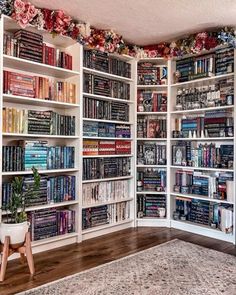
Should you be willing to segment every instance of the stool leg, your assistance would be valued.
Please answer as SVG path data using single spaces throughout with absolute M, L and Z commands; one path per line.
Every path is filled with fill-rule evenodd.
M 32 252 L 30 236 L 30 233 L 26 233 L 26 240 L 25 244 L 26 250 L 25 248 L 26 254 L 26 256 L 29 268 L 31 274 L 32 276 L 35 272 L 33 257 Z
M 25 262 L 25 255 L 22 253 L 20 253 L 20 260 L 23 265 Z
M 1 265 L 0 280 L 2 283 L 4 280 L 6 271 L 8 256 L 9 256 L 9 252 L 10 238 L 10 237 L 6 236 L 8 237 L 5 237 L 5 239 L 3 248 L 2 261 Z

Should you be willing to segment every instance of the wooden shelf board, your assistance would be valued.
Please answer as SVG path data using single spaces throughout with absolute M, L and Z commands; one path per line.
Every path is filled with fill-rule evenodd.
M 69 168 L 65 169 L 59 169 L 43 170 L 38 169 L 39 174 L 51 174 L 55 173 L 56 174 L 61 173 L 76 172 L 80 171 L 76 168 Z M 32 171 L 30 170 L 28 171 L 16 171 L 6 172 L 2 172 L 2 175 L 5 176 L 23 175 L 28 175 L 32 174 Z
M 171 192 L 170 195 L 176 197 L 181 197 L 193 199 L 205 200 L 211 202 L 219 203 L 234 204 L 234 202 L 231 202 L 223 200 L 216 199 L 210 198 L 206 196 L 198 195 L 189 194 L 185 194 L 173 192 Z
M 229 110 L 234 108 L 234 105 L 228 105 L 230 106 L 225 106 L 213 107 L 197 109 L 185 110 L 172 111 L 169 113 L 174 114 L 180 114 L 180 115 L 182 114 L 195 113 L 193 114 L 198 113 L 204 113 L 208 111 L 225 110 L 229 109 Z
M 133 138 L 126 138 L 110 137 L 95 137 L 83 136 L 83 139 L 94 140 L 120 140 L 129 141 L 133 141 Z
M 3 102 L 7 102 L 19 104 L 35 105 L 37 106 L 50 107 L 64 109 L 74 109 L 79 107 L 79 104 L 75 104 L 63 102 L 54 101 L 46 100 L 35 98 L 30 98 L 21 96 L 17 96 L 9 94 L 2 94 L 3 98 Z
M 119 176 L 115 177 L 107 178 L 100 179 L 84 180 L 83 179 L 82 183 L 86 183 L 101 182 L 109 181 L 118 180 L 122 180 L 131 179 L 134 177 L 132 176 Z
M 110 228 L 124 224 L 133 222 L 133 220 L 131 219 L 126 219 L 128 220 L 124 220 L 119 222 L 108 224 L 103 225 L 91 228 L 84 230 L 82 230 L 82 234 L 85 234 L 101 230 L 108 228 Z
M 111 74 L 109 73 L 104 72 L 92 69 L 85 67 L 83 67 L 83 71 L 87 73 L 96 74 L 96 75 L 106 77 L 111 79 L 118 80 L 126 82 L 132 82 L 134 81 L 130 78 L 120 76 Z
M 12 56 L 10 56 L 3 54 L 3 66 L 7 68 L 15 69 L 25 71 L 32 73 L 36 73 L 38 75 L 43 75 L 47 74 L 47 76 L 52 76 L 56 78 L 66 79 L 71 77 L 78 76 L 80 73 L 77 71 L 70 70 L 52 66 L 41 63 L 36 62 Z
M 98 119 L 87 118 L 83 118 L 83 121 L 99 122 L 110 123 L 114 123 L 124 125 L 124 124 L 128 125 L 132 125 L 133 123 L 125 121 L 108 120 Z
M 197 79 L 189 81 L 183 82 L 172 84 L 169 86 L 173 87 L 177 87 L 186 85 L 201 84 L 201 85 L 205 82 L 210 82 L 216 80 L 225 79 L 223 78 L 233 77 L 234 75 L 234 73 L 228 73 L 230 74 L 225 74 L 221 75 L 208 77 L 199 79 Z
M 233 174 L 234 170 L 235 169 L 231 169 L 215 168 L 211 168 L 201 167 L 197 167 L 181 166 L 177 166 L 171 165 L 170 167 L 174 169 L 179 169 L 190 170 L 194 170 L 209 171 L 224 172 L 232 172 Z
M 133 157 L 133 154 L 117 154 L 113 155 L 114 154 L 110 155 L 84 155 L 81 157 L 86 158 L 110 158 L 125 157 Z
M 10 133 L 4 133 L 6 132 L 2 133 L 3 137 L 16 137 L 36 138 L 44 138 L 61 139 L 77 139 L 80 137 L 78 136 L 55 135 L 51 135 L 37 134 L 32 134 Z
M 33 241 L 32 243 L 32 247 L 35 247 L 40 246 L 46 244 L 53 243 L 58 241 L 67 239 L 75 237 L 75 239 L 78 235 L 78 233 L 74 232 L 76 233 L 70 233 L 62 235 L 60 235 L 49 238 L 36 241 Z
M 133 104 L 135 102 L 128 100 L 122 99 L 110 97 L 99 95 L 87 93 L 83 93 L 83 96 L 86 97 L 93 98 L 99 100 L 113 101 L 118 102 L 129 104 Z
M 87 204 L 82 206 L 82 209 L 96 207 L 110 204 L 114 204 L 124 202 L 135 200 L 132 198 L 125 198 L 123 199 L 115 200 L 104 202 L 102 202 L 94 204 Z
M 78 201 L 76 200 L 71 200 L 73 201 L 68 201 L 53 203 L 41 205 L 34 206 L 28 207 L 26 207 L 26 212 L 34 211 L 43 209 L 54 208 L 67 206 L 74 205 L 78 205 Z M 2 211 L 2 215 L 7 215 L 7 212 L 6 211 Z

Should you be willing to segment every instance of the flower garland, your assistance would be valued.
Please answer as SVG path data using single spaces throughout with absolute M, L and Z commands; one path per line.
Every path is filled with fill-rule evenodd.
M 40 30 L 46 30 L 54 36 L 62 34 L 61 35 L 67 36 L 75 40 L 81 44 L 89 47 L 89 48 L 111 53 L 126 54 L 140 58 L 147 57 L 165 57 L 167 58 L 189 54 L 199 53 L 204 50 L 209 50 L 221 45 L 229 45 L 236 48 L 236 33 L 233 28 L 224 28 L 211 32 L 202 32 L 168 43 L 162 43 L 154 45 L 141 47 L 126 44 L 121 35 L 117 34 L 111 30 L 100 30 L 95 28 L 91 28 L 89 24 L 73 20 L 70 16 L 66 15 L 63 10 L 52 10 L 41 8 L 36 8 L 34 5 L 27 1 L 21 0 L 0 0 L 0 16 L 2 14 L 13 17 L 22 28 L 26 28 L 28 25 L 32 25 L 36 27 Z

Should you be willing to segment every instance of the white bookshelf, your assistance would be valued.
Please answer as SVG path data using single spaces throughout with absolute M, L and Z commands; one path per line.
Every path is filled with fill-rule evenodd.
M 81 56 L 82 46 L 69 38 L 61 36 L 54 38 L 48 33 L 44 31 L 39 31 L 32 27 L 26 29 L 43 35 L 44 41 L 51 46 L 61 49 L 72 55 L 73 59 L 72 70 L 69 70 L 15 57 L 2 54 L 3 50 L 3 32 L 13 33 L 21 28 L 15 21 L 8 17 L 2 16 L 0 23 L 1 38 L 0 39 L 0 68 L 1 74 L 0 93 L 1 97 L 0 102 L 1 114 L 0 127 L 1 137 L 0 135 L 1 146 L 6 145 L 19 140 L 28 140 L 38 139 L 47 140 L 50 145 L 60 145 L 75 146 L 75 152 L 75 168 L 43 170 L 39 170 L 39 173 L 52 176 L 67 175 L 74 175 L 76 178 L 76 199 L 71 201 L 66 201 L 58 203 L 50 203 L 43 205 L 27 207 L 26 212 L 52 208 L 69 208 L 75 210 L 76 214 L 76 230 L 75 232 L 33 242 L 33 251 L 36 253 L 48 249 L 52 249 L 56 247 L 74 243 L 79 241 L 79 220 L 80 216 L 79 211 L 80 206 L 79 202 L 81 182 L 80 176 L 81 172 L 80 162 L 82 158 L 76 156 L 81 154 L 81 149 L 80 145 L 81 137 L 80 122 L 79 124 L 80 116 L 81 86 L 81 79 L 80 71 L 82 67 L 82 61 Z M 18 109 L 37 110 L 45 111 L 51 110 L 63 115 L 70 115 L 76 117 L 76 134 L 72 136 L 11 133 L 2 132 L 2 107 L 13 107 Z M 27 74 L 34 76 L 49 77 L 53 78 L 57 80 L 70 82 L 76 84 L 76 103 L 71 103 L 55 101 L 51 101 L 37 98 L 31 98 L 3 93 L 3 70 Z M 14 176 L 32 175 L 32 171 L 25 171 L 3 172 L 1 164 L 0 177 L 0 184 L 10 180 Z M 0 222 L 7 212 L 1 211 Z M 0 154 L 0 161 L 2 161 L 2 148 Z M 2 189 L 0 195 L 0 199 L 2 204 Z
M 131 154 L 117 154 L 111 155 L 107 154 L 103 155 L 82 155 L 82 159 L 93 159 L 100 158 L 98 159 L 107 158 L 105 159 L 114 158 L 129 158 L 131 161 L 131 174 L 127 176 L 107 177 L 109 178 L 96 179 L 82 180 L 83 185 L 98 183 L 119 181 L 123 180 L 129 182 L 129 196 L 125 198 L 121 198 L 113 200 L 104 200 L 100 202 L 93 203 L 92 200 L 88 203 L 82 202 L 82 209 L 92 208 L 107 205 L 120 204 L 118 203 L 126 202 L 130 204 L 129 219 L 124 220 L 111 223 L 82 230 L 82 240 L 84 240 L 102 235 L 103 234 L 110 233 L 122 229 L 127 228 L 134 225 L 134 163 L 135 159 L 134 138 L 134 122 L 135 116 L 134 103 L 134 96 L 136 89 L 134 82 L 136 76 L 134 59 L 128 56 L 113 55 L 109 53 L 109 56 L 127 62 L 131 64 L 131 78 L 124 77 L 89 68 L 84 66 L 83 69 L 83 73 L 89 73 L 104 78 L 130 84 L 130 98 L 129 100 L 90 93 L 85 92 L 85 88 L 83 91 L 81 96 L 101 101 L 110 102 L 115 102 L 125 104 L 129 107 L 129 121 L 108 120 L 88 118 L 83 116 L 83 108 L 81 108 L 81 113 L 82 121 L 81 126 L 83 126 L 84 122 L 93 122 L 110 123 L 122 125 L 129 125 L 131 129 L 131 138 L 107 137 L 103 137 L 99 136 L 93 137 L 82 135 L 82 140 L 100 140 L 113 141 L 118 140 L 131 142 Z
M 235 209 L 236 203 L 235 194 L 236 188 L 234 181 L 234 202 L 226 201 L 200 196 L 173 192 L 174 177 L 177 170 L 183 170 L 209 172 L 230 172 L 235 174 L 236 168 L 236 163 L 234 159 L 234 167 L 230 169 L 176 166 L 172 165 L 172 158 L 171 147 L 173 143 L 182 141 L 207 142 L 214 142 L 218 143 L 225 142 L 234 144 L 234 154 L 236 154 L 236 127 L 232 137 L 196 138 L 173 138 L 172 134 L 174 118 L 182 116 L 195 115 L 204 115 L 206 111 L 227 110 L 236 113 L 235 105 L 186 110 L 176 110 L 175 105 L 177 89 L 180 87 L 184 88 L 208 85 L 213 83 L 217 80 L 234 77 L 234 85 L 236 85 L 235 74 L 228 74 L 209 77 L 175 84 L 172 80 L 176 59 L 168 60 L 161 58 L 145 58 L 137 60 L 128 56 L 113 55 L 131 64 L 131 79 L 83 67 L 83 47 L 68 37 L 60 36 L 54 38 L 45 31 L 39 31 L 32 27 L 27 27 L 28 30 L 42 34 L 46 42 L 58 48 L 63 48 L 73 56 L 73 71 L 34 62 L 2 54 L 3 50 L 3 36 L 0 40 L 0 70 L 1 74 L 0 93 L 0 110 L 5 106 L 10 106 L 18 108 L 45 110 L 54 110 L 61 114 L 76 116 L 76 136 L 68 136 L 29 134 L 3 133 L 2 126 L 2 120 L 0 120 L 0 142 L 2 146 L 14 140 L 35 138 L 48 140 L 49 144 L 65 144 L 75 146 L 75 168 L 65 169 L 39 170 L 40 174 L 55 175 L 76 175 L 76 200 L 30 207 L 26 211 L 50 208 L 70 208 L 76 210 L 76 232 L 38 241 L 33 242 L 33 252 L 38 252 L 59 247 L 134 226 L 157 226 L 170 227 L 230 242 L 236 244 L 236 215 L 234 209 L 234 234 L 226 234 L 218 230 L 185 221 L 173 219 L 174 201 L 177 196 L 189 199 L 198 199 L 220 203 L 233 204 Z M 75 104 L 63 102 L 45 100 L 37 98 L 31 98 L 3 93 L 2 76 L 3 78 L 3 69 L 45 77 L 51 77 L 77 84 L 77 100 Z M 129 157 L 131 161 L 131 175 L 99 179 L 83 180 L 82 176 L 83 170 L 83 159 L 88 158 L 108 158 Z M 122 202 L 130 202 L 130 218 L 122 221 L 88 229 L 82 231 L 82 210 L 88 208 L 121 203 Z M 93 98 L 97 100 L 123 103 L 129 105 L 130 113 L 129 122 L 124 122 L 112 120 L 98 120 L 83 117 L 83 97 Z M 131 100 L 126 100 L 83 92 L 83 73 L 88 73 L 131 84 Z M 129 197 L 96 203 L 83 203 L 83 185 L 118 180 L 127 180 L 129 184 Z M 131 154 L 117 155 L 99 155 L 89 156 L 83 155 L 83 140 L 117 140 L 130 141 L 132 147 Z M 131 125 L 131 138 L 97 137 L 83 136 L 83 125 L 85 121 L 94 122 L 113 123 Z M 167 184 L 165 192 L 137 191 L 137 169 L 156 168 L 166 171 Z M 165 218 L 137 218 L 137 197 L 141 195 L 165 195 L 167 203 Z M 166 165 L 137 165 L 137 146 L 138 142 L 155 142 L 162 145 L 166 145 L 167 159 Z M 155 64 L 159 67 L 167 66 L 168 72 L 168 80 L 166 85 L 137 85 L 137 62 L 150 62 Z M 138 116 L 155 116 L 167 119 L 167 138 L 138 138 L 136 127 Z M 167 112 L 137 112 L 137 90 L 155 91 L 157 93 L 167 93 Z M 1 37 L 4 31 L 14 32 L 20 28 L 15 21 L 3 15 L 0 24 Z M 14 176 L 31 174 L 31 171 L 3 172 L 1 166 L 0 171 L 0 184 Z M 0 222 L 6 213 L 0 210 Z M 0 161 L 2 161 L 2 148 L 0 154 Z M 2 191 L 0 191 L 0 200 L 2 200 Z M 236 89 L 233 96 L 236 97 Z
M 170 219 L 170 226 L 174 228 L 190 232 L 225 241 L 236 244 L 235 229 L 236 222 L 235 209 L 235 179 L 234 180 L 234 194 L 233 201 L 215 199 L 207 196 L 181 193 L 172 191 L 175 183 L 175 174 L 177 170 L 191 171 L 194 172 L 198 171 L 208 175 L 212 175 L 216 173 L 225 172 L 229 172 L 233 174 L 235 178 L 235 157 L 234 159 L 234 167 L 230 169 L 219 168 L 197 167 L 181 166 L 173 165 L 170 161 L 169 172 L 170 170 L 169 187 L 169 191 L 168 193 L 170 201 L 169 213 Z M 194 80 L 178 83 L 174 83 L 174 80 L 169 80 L 169 87 L 170 91 L 169 95 L 171 103 L 169 110 L 170 122 L 169 126 L 170 130 L 169 147 L 170 149 L 169 158 L 172 159 L 172 154 L 171 150 L 172 145 L 179 142 L 190 141 L 197 143 L 215 143 L 217 146 L 223 143 L 234 145 L 234 156 L 236 151 L 235 144 L 235 127 L 234 130 L 234 135 L 231 137 L 216 137 L 208 138 L 210 137 L 188 138 L 172 138 L 172 131 L 174 130 L 175 118 L 183 118 L 187 116 L 197 117 L 198 116 L 204 116 L 207 111 L 227 111 L 232 113 L 232 117 L 235 117 L 235 105 L 230 105 L 211 107 L 200 108 L 196 109 L 178 110 L 175 109 L 177 92 L 177 89 L 182 89 L 206 86 L 214 84 L 220 80 L 230 78 L 234 78 L 234 89 L 235 87 L 235 73 L 230 73 L 221 75 L 202 78 Z M 175 210 L 175 201 L 176 197 L 183 199 L 194 200 L 194 199 L 212 202 L 219 204 L 234 205 L 234 229 L 233 234 L 227 234 L 217 229 L 207 226 L 183 220 L 173 220 L 173 213 Z M 170 63 L 171 78 L 173 79 L 173 74 L 176 68 L 176 59 L 173 59 Z M 234 98 L 235 96 L 235 88 L 234 90 Z M 235 56 L 235 50 L 234 52 L 234 58 Z
M 168 140 L 168 126 L 169 122 L 168 115 L 168 105 L 169 97 L 168 84 L 158 85 L 138 85 L 138 76 L 136 73 L 136 86 L 137 86 L 135 103 L 136 101 L 136 120 L 135 118 L 136 125 L 139 118 L 147 117 L 156 118 L 166 119 L 167 134 L 167 138 L 152 138 L 146 137 L 140 138 L 137 134 L 137 125 L 135 134 L 136 138 L 136 147 L 135 170 L 135 226 L 169 226 L 168 213 L 168 204 L 167 185 L 164 192 L 139 190 L 137 188 L 138 175 L 138 171 L 142 171 L 147 168 L 162 170 L 166 172 L 166 184 L 168 184 L 168 159 L 166 165 L 154 164 L 156 165 L 140 164 L 137 163 L 137 147 L 141 142 L 145 143 L 149 143 L 153 142 L 159 145 L 166 145 L 166 154 L 168 154 L 168 148 L 167 144 Z M 149 195 L 158 196 L 165 196 L 166 200 L 166 218 L 156 217 L 145 217 L 140 218 L 137 216 L 138 206 L 138 198 L 142 196 L 151 196 Z M 159 94 L 163 93 L 167 94 L 167 111 L 144 111 L 140 111 L 138 108 L 138 91 L 151 91 Z M 154 65 L 158 68 L 163 67 L 168 67 L 169 63 L 166 59 L 162 58 L 143 58 L 137 60 L 137 71 L 138 69 L 138 63 L 150 63 Z

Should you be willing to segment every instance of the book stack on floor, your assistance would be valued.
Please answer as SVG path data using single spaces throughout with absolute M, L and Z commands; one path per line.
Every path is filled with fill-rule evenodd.
M 131 130 L 129 125 L 113 123 L 93 122 L 84 121 L 83 124 L 83 136 L 88 137 L 102 137 L 121 138 L 130 138 L 131 136 Z
M 166 196 L 164 195 L 138 195 L 137 198 L 137 218 L 165 218 L 166 216 Z
M 67 209 L 57 209 L 52 208 L 48 209 L 41 210 L 33 211 L 28 214 L 28 218 L 31 224 L 30 229 L 31 237 L 32 241 L 36 241 L 60 235 L 66 235 L 64 234 L 75 232 L 75 211 Z

